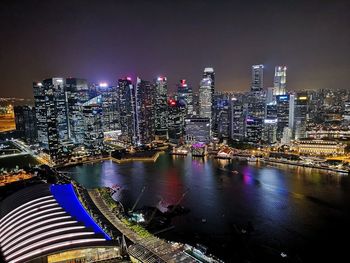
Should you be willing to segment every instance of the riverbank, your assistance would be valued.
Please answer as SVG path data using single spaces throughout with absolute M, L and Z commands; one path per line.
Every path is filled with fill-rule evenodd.
M 344 174 L 349 174 L 350 172 L 349 170 L 340 169 L 324 166 L 309 164 L 301 163 L 298 161 L 283 160 L 279 159 L 271 158 L 264 158 L 260 160 L 266 163 L 270 163 L 275 164 L 273 163 L 281 164 L 297 166 L 302 167 L 317 169 L 330 171 L 333 172 Z

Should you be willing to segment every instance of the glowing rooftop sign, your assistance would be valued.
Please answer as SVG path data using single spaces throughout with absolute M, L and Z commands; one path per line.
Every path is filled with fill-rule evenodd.
M 106 82 L 101 82 L 100 84 L 99 82 L 99 87 L 105 88 L 109 86 L 108 85 Z

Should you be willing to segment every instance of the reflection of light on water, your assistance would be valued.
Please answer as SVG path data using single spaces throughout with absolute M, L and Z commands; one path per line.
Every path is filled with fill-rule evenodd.
M 243 176 L 243 182 L 247 185 L 248 185 L 252 184 L 253 180 L 254 179 L 250 176 L 245 174 Z

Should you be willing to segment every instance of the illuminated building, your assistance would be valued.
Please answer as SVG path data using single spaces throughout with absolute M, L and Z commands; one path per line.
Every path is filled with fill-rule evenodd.
M 301 154 L 322 155 L 342 155 L 345 153 L 345 149 L 346 145 L 345 144 L 334 141 L 320 140 L 310 140 L 302 139 L 304 140 L 299 140 L 295 142 L 293 146 L 298 153 Z
M 69 138 L 76 144 L 84 144 L 84 119 L 82 106 L 85 102 L 89 100 L 89 88 L 86 79 L 68 78 L 66 80 L 66 86 L 68 109 L 68 124 L 69 122 L 68 130 Z
M 103 141 L 104 137 L 102 120 L 103 116 L 102 107 L 102 100 L 101 95 L 98 96 L 88 101 L 83 104 L 82 110 L 84 121 L 84 145 L 91 155 L 96 155 L 101 154 L 103 147 Z
M 292 129 L 288 127 L 285 127 L 283 131 L 283 135 L 281 139 L 281 144 L 284 145 L 288 145 L 292 142 L 291 141 L 293 134 Z
M 266 143 L 271 144 L 276 143 L 277 137 L 276 138 L 277 130 L 277 106 L 276 101 L 265 104 L 267 105 L 266 106 L 266 115 L 264 120 L 263 135 L 263 139 Z
M 261 139 L 262 141 L 263 127 L 263 118 L 256 118 L 248 116 L 246 119 L 246 137 L 247 141 L 254 143 L 260 143 Z
M 117 105 L 118 99 L 117 88 L 114 86 L 112 86 L 105 82 L 102 82 L 94 86 L 96 90 L 96 96 L 101 95 L 102 103 L 102 117 L 103 131 L 106 132 L 115 131 L 120 129 L 119 124 L 119 120 L 118 103 Z
M 146 144 L 150 143 L 154 140 L 155 130 L 155 123 L 154 119 L 155 115 L 155 98 L 156 94 L 154 86 L 148 81 L 142 80 L 139 78 L 137 78 L 136 88 L 135 92 L 136 110 L 136 116 L 137 144 Z
M 47 150 L 54 161 L 58 161 L 61 159 L 62 149 L 62 141 L 68 140 L 69 134 L 68 129 L 69 125 L 68 124 L 67 107 L 66 102 L 67 100 L 65 88 L 65 80 L 61 78 L 50 78 L 52 79 L 47 79 L 42 82 L 33 83 L 34 97 L 38 135 L 38 141 L 41 147 Z
M 245 133 L 247 142 L 257 143 L 262 140 L 263 131 L 263 127 L 265 116 L 265 96 L 263 92 L 250 92 L 246 97 L 247 112 L 246 125 Z
M 118 79 L 118 88 L 117 93 L 118 91 L 119 104 L 118 106 L 120 118 L 120 126 L 121 134 L 120 138 L 125 142 L 131 144 L 136 142 L 136 126 L 135 103 L 134 99 L 135 93 L 134 87 L 131 81 L 131 78 L 127 77 L 128 78 Z
M 173 98 L 170 98 L 168 102 L 168 111 L 169 115 L 168 124 L 168 128 L 169 138 L 170 142 L 175 143 L 179 143 L 181 140 L 183 136 L 184 128 L 184 119 L 186 114 L 186 110 L 185 105 L 182 105 L 181 102 Z
M 212 95 L 211 79 L 209 78 L 203 78 L 200 83 L 199 92 L 199 116 L 203 118 L 207 118 L 211 119 L 212 117 L 212 99 L 213 93 Z
M 188 84 L 185 79 L 181 79 L 180 82 L 177 87 L 178 99 L 180 102 L 181 103 L 185 105 L 187 112 L 186 114 L 190 116 L 193 115 L 193 94 L 192 87 L 189 85 Z
M 289 120 L 290 100 L 290 96 L 288 95 L 277 95 L 276 98 L 277 120 L 278 118 L 277 129 L 277 140 L 280 140 L 283 136 L 283 134 L 284 128 L 289 126 Z
M 275 67 L 274 84 L 274 95 L 285 95 L 286 93 L 286 75 L 287 67 L 285 66 L 277 66 Z
M 230 135 L 230 120 L 229 122 L 230 114 L 230 97 L 228 94 L 224 93 L 215 93 L 214 96 L 214 115 L 213 113 L 214 118 L 211 123 L 212 127 L 212 130 L 216 132 L 214 133 L 221 139 L 225 138 L 227 139 Z
M 230 104 L 231 102 L 230 127 L 231 138 L 235 140 L 243 140 L 245 136 L 245 117 L 244 106 L 243 97 L 242 95 L 240 96 L 236 96 L 232 98 L 231 98 Z
M 29 143 L 33 143 L 37 141 L 37 132 L 36 128 L 35 111 L 34 107 L 28 106 L 16 106 L 15 105 L 14 110 L 16 129 L 17 136 L 25 140 Z
M 168 139 L 168 114 L 167 95 L 168 91 L 167 84 L 167 78 L 165 77 L 158 77 L 155 81 L 155 94 L 156 92 L 155 99 L 155 135 L 160 139 L 164 140 Z
M 307 92 L 300 92 L 296 94 L 295 102 L 294 123 L 294 133 L 295 139 L 305 138 L 306 136 L 306 129 L 308 118 L 308 96 Z
M 199 143 L 209 143 L 210 141 L 210 131 L 211 133 L 210 124 L 210 119 L 208 118 L 201 118 L 193 117 L 191 118 L 185 118 L 185 137 L 186 143 L 192 143 L 190 144 Z
M 8 263 L 27 262 L 59 262 L 63 263 L 74 262 L 92 262 L 97 260 L 118 258 L 121 256 L 120 247 L 111 238 L 95 221 L 91 216 L 84 208 L 80 202 L 71 184 L 63 185 L 59 185 L 40 184 L 33 186 L 29 186 L 7 197 L 1 202 L 0 235 L 0 244 L 1 252 L 4 262 Z
M 203 118 L 210 118 L 210 122 L 211 121 L 215 119 L 214 101 L 215 85 L 215 73 L 213 68 L 204 68 L 203 77 L 203 78 L 200 84 L 199 91 L 199 109 L 200 111 L 199 116 Z M 211 136 L 217 136 L 217 132 L 216 127 L 211 127 L 212 132 Z M 211 107 L 210 111 L 209 107 Z M 204 109 L 201 108 L 204 107 Z M 202 110 L 202 115 L 201 113 Z
M 252 78 L 251 91 L 254 92 L 259 92 L 263 91 L 263 72 L 264 66 L 262 65 L 253 65 L 252 68 Z

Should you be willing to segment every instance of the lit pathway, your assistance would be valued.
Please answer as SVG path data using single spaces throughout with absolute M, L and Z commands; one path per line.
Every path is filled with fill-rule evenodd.
M 121 220 L 110 210 L 97 190 L 89 190 L 88 192 L 90 197 L 97 207 L 106 218 L 123 234 L 131 241 L 135 243 L 128 248 L 129 254 L 134 257 L 143 262 L 198 262 L 189 256 L 183 252 L 183 245 L 177 244 L 171 244 L 163 240 L 153 236 L 146 238 L 141 238 L 138 234 L 131 230 L 123 224 Z

